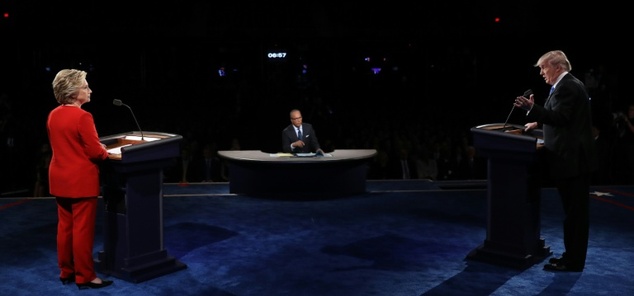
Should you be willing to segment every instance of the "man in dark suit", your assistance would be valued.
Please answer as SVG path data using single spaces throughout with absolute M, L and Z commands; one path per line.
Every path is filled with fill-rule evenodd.
M 590 99 L 582 82 L 570 73 L 571 65 L 563 51 L 556 50 L 548 52 L 539 58 L 535 66 L 540 68 L 540 74 L 551 87 L 551 92 L 543 106 L 535 105 L 533 93 L 528 98 L 521 96 L 516 98 L 514 105 L 527 111 L 527 119 L 531 122 L 524 125 L 527 131 L 542 125 L 544 146 L 538 154 L 550 181 L 556 186 L 561 200 L 564 213 L 563 230 L 565 250 L 561 257 L 553 258 L 544 266 L 544 270 L 561 271 L 582 271 L 585 265 L 589 234 L 589 189 L 592 172 L 598 168 L 598 161 L 592 131 Z
M 317 139 L 316 133 L 311 124 L 307 123 L 303 123 L 301 112 L 297 109 L 290 110 L 290 118 L 291 124 L 282 131 L 282 151 L 288 153 L 315 153 L 324 154 Z

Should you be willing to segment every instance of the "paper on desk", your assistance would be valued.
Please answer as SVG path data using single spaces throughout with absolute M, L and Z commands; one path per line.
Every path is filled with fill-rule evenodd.
M 132 136 L 128 135 L 130 136 L 125 136 L 126 141 L 127 140 L 144 141 L 148 142 L 160 140 L 160 138 L 150 137 Z
M 295 156 L 300 157 L 332 157 L 332 155 L 327 153 L 322 154 L 324 155 L 313 153 L 299 153 L 295 154 L 289 153 L 272 153 L 271 152 L 270 157 L 291 157 Z
M 128 144 L 124 145 L 109 149 L 106 151 L 110 154 L 121 154 L 121 149 L 124 147 L 131 146 L 131 144 Z
M 271 156 L 269 157 L 291 157 L 294 155 L 290 153 L 273 153 L 269 155 Z

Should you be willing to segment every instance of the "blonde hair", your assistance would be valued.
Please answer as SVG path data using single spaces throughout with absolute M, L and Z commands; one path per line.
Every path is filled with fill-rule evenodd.
M 74 102 L 76 98 L 75 96 L 78 91 L 78 89 L 82 87 L 88 73 L 82 70 L 72 69 L 63 69 L 58 72 L 55 77 L 52 83 L 53 90 L 56 101 L 60 104 L 69 104 Z
M 546 53 L 539 58 L 537 62 L 534 66 L 537 67 L 545 62 L 553 66 L 559 65 L 566 71 L 571 71 L 572 69 L 571 65 L 564 52 L 560 50 L 554 50 Z

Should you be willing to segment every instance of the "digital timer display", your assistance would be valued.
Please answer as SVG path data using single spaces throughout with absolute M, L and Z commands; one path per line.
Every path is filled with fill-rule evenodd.
M 285 52 L 270 52 L 266 54 L 269 59 L 282 59 L 286 57 L 287 53 Z

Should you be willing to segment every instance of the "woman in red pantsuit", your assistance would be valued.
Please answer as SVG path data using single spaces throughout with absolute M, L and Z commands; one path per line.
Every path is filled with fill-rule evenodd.
M 114 282 L 107 280 L 103 280 L 96 275 L 94 268 L 93 251 L 98 197 L 100 192 L 98 163 L 108 158 L 108 152 L 99 140 L 92 114 L 82 109 L 82 105 L 90 101 L 91 90 L 86 80 L 87 72 L 74 69 L 65 69 L 58 72 L 52 83 L 55 98 L 60 105 L 50 112 L 47 121 L 47 131 L 52 150 L 52 157 L 49 168 L 49 178 L 50 194 L 56 197 L 58 217 L 57 242 L 58 262 L 60 270 L 60 280 L 64 285 L 73 282 L 81 289 L 106 287 Z

